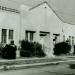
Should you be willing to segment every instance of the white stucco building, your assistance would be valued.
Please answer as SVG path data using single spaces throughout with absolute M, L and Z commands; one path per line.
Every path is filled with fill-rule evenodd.
M 75 44 L 75 25 L 68 24 L 63 22 L 64 21 L 61 21 L 57 14 L 55 12 L 47 2 L 43 2 L 43 3 L 36 5 L 38 6 L 32 7 L 32 8 L 25 5 L 21 5 L 19 4 L 13 3 L 13 5 L 11 5 L 11 1 L 9 2 L 10 1 L 6 2 L 8 1 L 5 2 L 5 1 L 0 4 L 0 42 L 3 43 L 9 43 L 9 41 L 13 39 L 14 40 L 16 45 L 19 45 L 19 41 L 21 40 L 25 40 L 34 41 L 41 43 L 44 48 L 44 51 L 48 57 L 52 56 L 53 52 L 53 48 L 54 44 L 62 41 L 66 41 L 68 39 L 70 40 L 70 44 L 73 45 Z

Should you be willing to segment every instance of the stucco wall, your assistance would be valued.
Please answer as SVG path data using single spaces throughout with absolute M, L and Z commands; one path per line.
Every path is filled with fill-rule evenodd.
M 4 11 L 0 11 L 0 31 L 1 32 L 2 29 L 8 29 L 6 30 L 13 29 L 14 31 L 14 40 L 16 44 L 18 44 L 19 36 L 19 30 L 20 26 L 19 28 L 20 24 L 20 18 L 19 14 L 15 13 L 8 12 Z M 7 44 L 9 41 L 10 40 L 7 40 Z M 1 37 L 1 33 L 0 33 L 0 37 Z M 8 36 L 8 34 L 6 35 Z M 9 37 L 7 37 L 7 38 L 8 38 Z M 1 42 L 1 39 L 0 40 Z
M 22 33 L 26 32 L 25 31 L 25 30 L 29 30 L 40 31 L 53 32 L 51 33 L 61 34 L 62 32 L 62 25 L 63 23 L 61 21 L 55 14 L 52 10 L 53 9 L 49 9 L 51 8 L 46 4 L 42 4 L 44 5 L 41 5 L 28 11 L 21 11 L 23 12 L 21 12 L 23 15 L 21 16 L 22 20 L 21 22 L 22 24 Z M 25 16 L 22 16 L 24 15 L 24 12 L 25 12 Z M 46 7 L 46 8 L 45 9 L 45 7 Z M 24 37 L 24 36 L 23 35 L 23 37 Z
M 64 23 L 63 27 L 64 33 L 65 35 L 70 36 L 74 36 L 75 38 L 75 25 L 71 25 L 71 24 Z
M 71 36 L 71 41 L 72 43 L 72 39 L 75 45 L 75 25 L 71 25 L 71 24 L 64 23 L 63 28 L 63 32 L 65 33 L 63 33 L 65 36 L 65 40 L 69 39 L 69 36 Z M 74 37 L 74 41 L 72 38 L 72 37 Z

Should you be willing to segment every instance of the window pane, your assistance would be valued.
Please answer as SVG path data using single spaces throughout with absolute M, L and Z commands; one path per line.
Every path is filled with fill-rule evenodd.
M 6 33 L 7 35 L 7 30 L 6 29 L 2 29 L 2 38 L 1 39 L 2 43 L 6 43 L 6 37 L 7 39 L 6 35 L 7 37 Z
M 25 39 L 25 40 L 32 41 L 33 41 L 35 31 L 26 31 L 25 34 L 26 32 L 25 36 L 26 34 Z
M 33 33 L 31 31 L 30 35 L 30 39 L 32 42 L 33 38 Z
M 26 30 L 25 40 L 28 40 L 28 32 Z
M 74 45 L 74 37 L 72 37 L 72 45 Z
M 13 30 L 9 30 L 9 39 L 12 39 L 13 41 Z

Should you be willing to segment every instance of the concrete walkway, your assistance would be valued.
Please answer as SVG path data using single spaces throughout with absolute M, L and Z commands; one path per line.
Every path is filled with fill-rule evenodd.
M 55 58 L 30 58 L 28 59 L 28 58 L 27 59 L 22 58 L 22 59 L 16 59 L 16 60 L 1 60 L 0 63 L 2 63 L 0 64 L 1 66 L 0 66 L 0 71 L 4 71 L 4 70 L 17 70 L 17 69 L 26 69 L 26 68 L 32 68 L 32 67 L 36 67 L 36 66 L 45 66 L 45 65 L 56 65 L 61 63 L 70 63 L 70 62 L 75 62 L 75 59 L 74 56 L 67 56 L 66 58 L 65 56 L 59 56 L 59 57 L 55 57 Z M 21 61 L 23 64 L 20 63 Z M 44 62 L 41 62 L 41 61 L 44 61 Z M 45 59 L 46 61 L 44 61 Z M 36 61 L 38 61 L 37 63 Z M 3 63 L 5 64 L 3 65 Z M 24 62 L 26 62 L 24 63 Z M 17 63 L 19 63 L 17 64 Z M 47 60 L 48 59 L 48 60 Z M 23 62 L 22 61 L 23 61 Z M 15 63 L 14 63 L 15 62 Z M 27 62 L 27 63 L 26 63 Z M 1 64 L 2 64 L 2 65 Z
M 61 64 L 52 65 L 38 66 L 30 68 L 23 69 L 17 70 L 9 70 L 0 72 L 0 75 L 75 75 L 75 69 L 73 69 L 69 68 L 69 64 L 65 64 L 64 62 L 64 64 L 60 63 Z M 72 62 L 73 61 L 69 62 L 72 63 Z

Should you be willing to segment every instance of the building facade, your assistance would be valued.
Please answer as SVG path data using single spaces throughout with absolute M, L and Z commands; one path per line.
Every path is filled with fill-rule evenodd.
M 16 45 L 18 46 L 19 45 L 19 41 L 24 40 L 32 41 L 33 42 L 35 41 L 41 43 L 44 50 L 44 51 L 48 57 L 54 56 L 53 55 L 53 48 L 56 43 L 63 41 L 69 40 L 71 45 L 74 45 L 75 43 L 75 26 L 73 25 L 62 22 L 58 16 L 53 10 L 47 2 L 44 2 L 36 6 L 31 8 L 25 5 L 18 5 L 14 7 L 11 7 L 11 4 L 7 6 L 7 5 L 5 6 L 4 2 L 0 7 L 0 43 L 9 43 L 10 40 L 14 40 Z
M 16 44 L 18 44 L 19 36 L 20 20 L 20 12 L 16 7 L 18 6 L 14 7 L 15 5 L 15 3 L 12 3 L 9 1 L 1 1 L 0 6 L 0 43 L 9 43 L 10 40 L 14 40 Z M 11 5 L 13 4 L 14 6 Z

